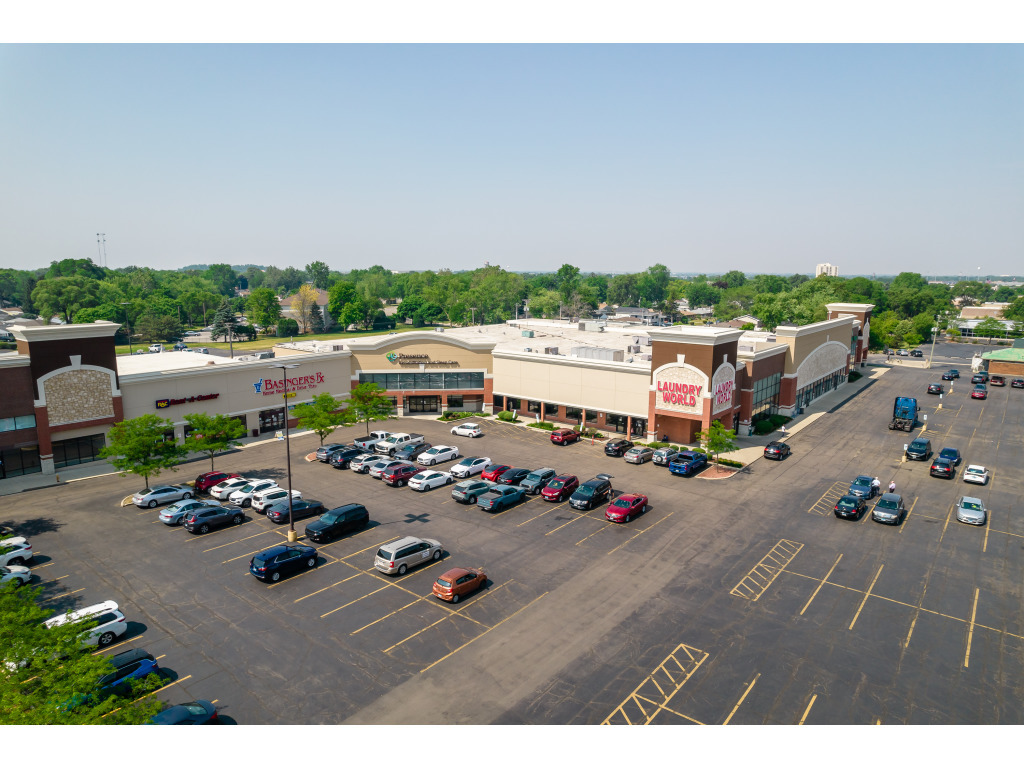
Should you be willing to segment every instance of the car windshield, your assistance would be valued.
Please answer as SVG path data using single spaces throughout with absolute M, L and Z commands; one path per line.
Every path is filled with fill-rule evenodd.
M 629 508 L 631 504 L 631 501 L 621 498 L 615 500 L 611 506 L 616 507 L 625 508 Z
M 594 490 L 592 487 L 584 485 L 579 488 L 576 493 L 582 496 L 587 497 L 593 495 Z
M 926 442 L 915 440 L 911 444 L 911 448 L 919 450 L 923 450 L 926 446 Z
M 966 500 L 960 505 L 964 509 L 974 511 L 982 511 L 982 507 L 979 503 L 967 501 Z
M 565 481 L 555 479 L 550 482 L 547 487 L 553 489 L 560 489 L 565 486 Z
M 256 487 L 252 484 L 246 484 L 239 490 L 243 493 L 247 493 L 250 492 Z
M 859 476 L 854 479 L 853 485 L 864 486 L 870 486 L 872 482 L 872 478 L 867 476 Z
M 947 458 L 951 459 L 956 457 L 957 453 L 956 449 L 952 449 L 946 448 L 948 449 L 943 449 L 940 453 L 940 457 Z
M 539 481 L 543 479 L 544 473 L 530 472 L 525 479 L 530 480 Z
M 878 502 L 877 507 L 883 509 L 888 509 L 895 510 L 898 508 L 896 502 L 892 500 L 883 499 Z
M 451 586 L 451 582 L 442 578 L 438 578 L 435 582 L 439 585 L 446 588 Z
M 980 468 L 970 467 L 965 471 L 969 474 L 983 474 L 984 470 Z
M 441 449 L 436 447 L 430 449 L 425 452 L 427 454 L 431 454 L 433 455 L 438 453 L 442 450 Z

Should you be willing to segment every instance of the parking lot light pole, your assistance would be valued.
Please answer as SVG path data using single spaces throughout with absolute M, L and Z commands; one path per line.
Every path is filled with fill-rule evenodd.
M 935 321 L 935 327 L 932 328 L 932 341 L 928 365 L 929 371 L 932 366 L 932 362 L 934 354 L 935 339 L 938 333 L 939 329 L 939 318 L 940 317 L 936 316 Z
M 288 502 L 289 522 L 288 543 L 294 543 L 298 538 L 294 528 L 292 504 L 292 479 L 290 457 L 290 447 L 288 417 L 288 403 L 289 395 L 294 396 L 295 393 L 288 393 L 287 376 L 287 370 L 299 367 L 299 364 L 282 364 L 270 366 L 270 368 L 282 370 L 284 386 L 284 433 L 286 448 L 286 459 L 288 490 L 287 498 Z

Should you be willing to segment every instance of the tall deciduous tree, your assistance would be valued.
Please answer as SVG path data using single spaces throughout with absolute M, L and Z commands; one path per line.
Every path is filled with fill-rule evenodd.
M 213 283 L 219 293 L 225 296 L 233 296 L 237 281 L 237 275 L 233 268 L 227 264 L 214 264 L 209 267 L 203 275 Z
M 265 328 L 275 325 L 281 316 L 281 308 L 279 300 L 270 288 L 260 287 L 251 291 L 246 303 L 248 319 L 254 323 Z
M 42 587 L 15 588 L 11 582 L 0 585 L 0 658 L 8 665 L 0 679 L 0 718 L 5 725 L 140 724 L 148 722 L 162 707 L 160 700 L 145 695 L 164 684 L 156 674 L 134 682 L 129 690 L 101 690 L 97 681 L 115 670 L 109 656 L 92 654 L 92 646 L 82 646 L 82 632 L 95 626 L 95 621 L 78 623 L 67 622 L 49 628 L 43 623 L 54 615 L 52 609 L 44 609 L 38 602 Z
M 96 280 L 81 276 L 70 276 L 41 279 L 32 291 L 32 300 L 40 315 L 46 320 L 55 315 L 61 315 L 66 323 L 71 323 L 74 313 L 81 308 L 95 306 L 98 302 L 97 294 L 99 285 Z
M 369 435 L 369 423 L 377 421 L 382 421 L 395 417 L 394 408 L 385 390 L 374 383 L 367 383 L 359 384 L 351 390 L 347 405 L 353 419 L 351 423 L 367 423 L 367 435 Z
M 326 290 L 329 285 L 330 268 L 327 264 L 321 261 L 315 261 L 310 264 L 307 264 L 305 268 L 307 274 L 314 287 L 319 289 Z
M 310 430 L 317 434 L 322 447 L 324 439 L 340 426 L 347 426 L 355 423 L 355 415 L 345 404 L 328 393 L 321 393 L 308 403 L 303 403 L 294 407 L 293 414 L 298 420 L 298 428 Z
M 307 284 L 303 284 L 298 289 L 291 302 L 291 308 L 295 318 L 299 324 L 303 333 L 307 332 L 312 319 L 312 313 L 319 310 L 317 305 L 318 293 L 313 287 Z
M 141 476 L 149 488 L 149 478 L 158 476 L 165 469 L 176 471 L 176 465 L 184 455 L 184 449 L 174 441 L 165 439 L 165 433 L 173 428 L 172 423 L 153 414 L 146 414 L 139 417 L 115 423 L 107 434 L 108 444 L 100 451 L 100 455 L 119 471 L 122 477 L 132 474 Z
M 191 431 L 184 443 L 184 449 L 188 452 L 205 453 L 211 461 L 210 471 L 214 471 L 214 456 L 241 444 L 238 440 L 246 435 L 246 426 L 241 420 L 221 414 L 210 415 L 203 413 L 186 414 L 186 422 Z

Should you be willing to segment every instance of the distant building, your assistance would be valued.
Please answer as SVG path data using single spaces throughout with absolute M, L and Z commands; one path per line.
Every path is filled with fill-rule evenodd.
M 1009 305 L 1009 303 L 1003 302 L 987 302 L 977 306 L 968 306 L 962 307 L 959 315 L 959 319 L 983 319 L 989 317 L 1002 320 L 1004 311 Z
M 826 263 L 816 265 L 815 275 L 816 277 L 823 274 L 832 277 L 838 277 L 838 267 L 827 263 Z

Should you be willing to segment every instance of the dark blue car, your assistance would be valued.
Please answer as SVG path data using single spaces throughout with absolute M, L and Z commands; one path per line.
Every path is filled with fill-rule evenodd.
M 283 576 L 287 576 L 302 569 L 313 569 L 317 563 L 317 549 L 304 545 L 278 545 L 257 554 L 250 560 L 250 571 L 257 579 L 277 582 Z
M 707 459 L 706 455 L 693 451 L 682 451 L 669 464 L 670 473 L 686 476 L 690 476 L 707 465 Z

